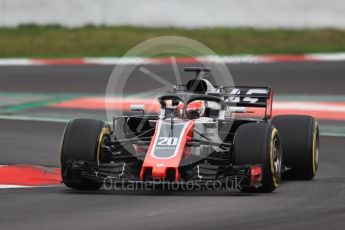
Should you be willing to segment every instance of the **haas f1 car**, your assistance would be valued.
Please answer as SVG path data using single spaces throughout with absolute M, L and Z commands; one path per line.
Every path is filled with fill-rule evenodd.
M 317 123 L 313 117 L 300 115 L 280 115 L 271 119 L 272 111 L 272 90 L 266 87 L 215 86 L 203 77 L 211 74 L 208 67 L 186 67 L 185 71 L 195 72 L 196 77 L 183 85 L 176 85 L 171 92 L 159 97 L 160 114 L 147 113 L 142 106 L 133 106 L 128 113 L 113 117 L 112 127 L 102 121 L 87 119 L 72 120 L 65 129 L 61 146 L 61 171 L 63 183 L 68 187 L 80 190 L 98 190 L 109 178 L 116 182 L 135 183 L 153 182 L 162 184 L 169 183 L 183 184 L 197 182 L 202 185 L 210 181 L 225 186 L 234 179 L 240 180 L 239 190 L 243 192 L 272 192 L 278 187 L 283 179 L 310 180 L 316 175 L 319 155 L 319 132 Z M 251 114 L 250 108 L 263 111 L 262 117 L 254 116 L 247 117 L 243 114 Z

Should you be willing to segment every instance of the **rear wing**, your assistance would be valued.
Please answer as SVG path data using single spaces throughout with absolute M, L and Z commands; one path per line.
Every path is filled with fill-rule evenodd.
M 272 115 L 272 102 L 273 94 L 271 88 L 267 87 L 261 87 L 239 86 L 231 86 L 229 87 L 224 87 L 220 88 L 224 96 L 224 100 L 228 106 L 235 107 L 258 107 L 265 108 L 265 112 L 264 119 L 269 119 Z

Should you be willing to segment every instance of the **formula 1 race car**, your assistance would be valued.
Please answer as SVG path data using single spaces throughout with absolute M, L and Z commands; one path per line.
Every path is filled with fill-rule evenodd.
M 195 72 L 197 76 L 185 85 L 176 85 L 172 91 L 158 98 L 161 109 L 160 114 L 148 114 L 143 107 L 133 105 L 132 110 L 120 116 L 114 116 L 112 127 L 102 121 L 86 119 L 71 120 L 64 131 L 61 148 L 61 173 L 64 184 L 68 187 L 80 190 L 97 190 L 108 181 L 117 183 L 136 184 L 148 183 L 181 185 L 194 182 L 201 186 L 206 186 L 209 181 L 225 187 L 236 180 L 241 192 L 273 192 L 280 184 L 282 179 L 310 180 L 316 175 L 319 155 L 319 132 L 317 123 L 313 117 L 298 115 L 280 115 L 271 119 L 272 109 L 272 90 L 266 87 L 215 86 L 202 77 L 206 74 L 210 75 L 210 69 L 205 67 L 186 67 L 185 71 Z M 245 116 L 261 109 L 263 118 Z

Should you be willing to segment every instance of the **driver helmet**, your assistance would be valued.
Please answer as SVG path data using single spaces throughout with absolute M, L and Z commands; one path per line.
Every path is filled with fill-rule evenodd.
M 186 114 L 187 118 L 192 119 L 194 119 L 205 116 L 205 114 L 206 106 L 204 101 L 194 101 L 190 103 L 189 103 L 186 108 Z

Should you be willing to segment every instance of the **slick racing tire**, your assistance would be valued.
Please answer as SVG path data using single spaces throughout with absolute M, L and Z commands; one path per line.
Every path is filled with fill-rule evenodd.
M 235 133 L 233 155 L 234 165 L 261 165 L 263 171 L 262 174 L 262 186 L 257 188 L 251 187 L 243 187 L 239 189 L 243 192 L 261 192 L 268 193 L 274 191 L 280 184 L 281 180 L 282 158 L 281 144 L 278 132 L 270 123 L 249 123 L 240 126 Z
M 301 115 L 281 115 L 273 118 L 271 123 L 277 128 L 281 138 L 284 156 L 283 157 L 283 165 L 289 169 L 283 174 L 283 179 L 307 180 L 311 180 L 316 174 L 319 162 L 319 131 L 317 123 L 313 117 Z
M 110 129 L 104 122 L 96 120 L 88 119 L 77 119 L 69 122 L 65 129 L 62 140 L 61 145 L 61 153 L 60 158 L 61 174 L 64 184 L 68 187 L 80 190 L 95 190 L 99 189 L 103 184 L 98 182 L 93 181 L 83 178 L 77 174 L 79 178 L 75 178 L 75 174 L 72 179 L 71 177 L 66 171 L 67 160 L 70 160 L 95 162 L 99 161 L 101 148 L 101 144 L 104 139 L 110 137 Z

